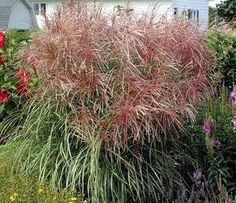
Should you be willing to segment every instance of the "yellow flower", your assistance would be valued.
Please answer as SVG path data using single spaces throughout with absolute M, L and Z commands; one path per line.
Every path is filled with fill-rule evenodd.
M 83 203 L 88 203 L 87 199 L 86 201 L 85 199 Z
M 74 197 L 73 197 L 69 199 L 69 203 L 73 203 L 78 199 Z
M 78 199 L 74 197 L 73 197 L 69 199 L 72 201 L 76 201 Z
M 38 189 L 38 194 L 39 194 L 43 193 L 43 189 L 41 188 Z
M 15 201 L 18 195 L 17 193 L 12 193 L 14 194 L 10 196 L 10 200 L 13 201 Z

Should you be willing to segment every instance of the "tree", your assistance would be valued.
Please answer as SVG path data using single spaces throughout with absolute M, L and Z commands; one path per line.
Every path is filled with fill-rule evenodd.
M 217 5 L 217 13 L 219 17 L 223 20 L 227 22 L 231 22 L 235 20 L 236 20 L 236 0 L 224 0 L 226 1 L 221 1 L 221 3 Z

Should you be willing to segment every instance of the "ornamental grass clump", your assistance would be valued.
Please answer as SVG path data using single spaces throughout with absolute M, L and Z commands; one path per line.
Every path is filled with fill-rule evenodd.
M 146 142 L 166 135 L 170 129 L 181 128 L 185 118 L 195 119 L 195 106 L 207 97 L 210 89 L 209 76 L 211 69 L 212 57 L 205 42 L 205 35 L 197 28 L 188 22 L 175 19 L 169 20 L 157 20 L 154 13 L 140 16 L 126 10 L 120 15 L 115 14 L 111 16 L 103 14 L 100 8 L 86 6 L 85 4 L 71 4 L 65 7 L 60 7 L 57 12 L 51 20 L 46 20 L 45 31 L 34 37 L 32 46 L 25 51 L 26 61 L 28 65 L 32 66 L 41 80 L 41 85 L 48 95 L 56 95 L 59 101 L 67 104 L 75 112 L 70 125 L 81 130 L 86 137 L 96 131 L 97 138 L 111 145 L 126 145 L 128 141 L 139 141 Z
M 195 120 L 196 107 L 211 94 L 210 80 L 212 57 L 205 40 L 205 34 L 189 22 L 175 19 L 156 18 L 155 12 L 137 15 L 129 9 L 110 15 L 103 13 L 101 8 L 97 5 L 77 4 L 71 3 L 67 6 L 59 7 L 53 18 L 45 20 L 45 29 L 33 37 L 32 45 L 24 50 L 24 67 L 31 67 L 39 79 L 39 88 L 31 91 L 32 99 L 19 117 L 26 118 L 21 126 L 12 133 L 14 138 L 20 140 L 22 144 L 18 151 L 15 162 L 15 167 L 26 173 L 38 173 L 41 180 L 49 180 L 54 186 L 75 188 L 88 197 L 91 202 L 156 202 L 169 196 L 171 201 L 175 196 L 169 190 L 168 183 L 175 190 L 177 186 L 186 184 L 177 169 L 181 169 L 182 161 L 192 163 L 188 156 L 164 144 L 171 138 L 177 139 L 176 135 L 183 126 L 185 119 Z M 177 146 L 173 141 L 170 146 Z

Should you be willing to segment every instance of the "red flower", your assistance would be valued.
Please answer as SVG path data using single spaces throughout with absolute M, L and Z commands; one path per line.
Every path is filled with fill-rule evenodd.
M 28 92 L 28 85 L 31 79 L 31 77 L 30 73 L 22 69 L 20 69 L 17 74 L 17 75 L 19 82 L 18 86 L 17 87 L 17 91 L 21 96 L 25 96 Z
M 27 85 L 31 79 L 31 77 L 30 73 L 22 69 L 20 69 L 17 74 L 18 79 L 21 84 L 23 84 Z
M 0 55 L 0 65 L 4 65 L 4 64 L 6 60 L 4 56 L 2 55 Z
M 4 103 L 8 102 L 11 97 L 10 93 L 8 93 L 8 92 L 4 90 L 0 90 L 0 103 Z
M 5 34 L 2 32 L 0 32 L 0 48 L 4 48 L 6 44 L 5 40 L 6 38 Z
M 28 85 L 25 83 L 19 83 L 17 87 L 17 91 L 21 96 L 25 96 L 28 92 Z

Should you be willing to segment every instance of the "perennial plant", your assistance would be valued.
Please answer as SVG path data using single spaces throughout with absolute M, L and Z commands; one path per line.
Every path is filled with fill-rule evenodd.
M 159 18 L 154 11 L 137 15 L 128 8 L 111 15 L 104 14 L 101 7 L 96 4 L 92 6 L 82 3 L 75 4 L 71 1 L 67 6 L 59 7 L 53 18 L 45 20 L 45 30 L 35 35 L 32 40 L 32 44 L 24 49 L 22 66 L 29 68 L 39 79 L 39 87 L 34 89 L 31 97 L 19 117 L 24 118 L 18 128 L 10 134 L 13 139 L 19 139 L 21 144 L 15 158 L 14 167 L 27 174 L 34 173 L 38 174 L 40 180 L 48 180 L 55 186 L 77 189 L 86 195 L 91 202 L 155 202 L 168 199 L 173 202 L 177 197 L 176 191 L 183 192 L 188 190 L 187 185 L 180 172 L 185 163 L 194 164 L 193 160 L 176 147 L 177 141 L 186 119 L 194 121 L 196 114 L 196 107 L 212 94 L 211 79 L 211 67 L 214 60 L 206 42 L 206 35 L 195 25 L 190 22 L 174 19 Z M 27 87 L 29 75 L 24 72 L 18 72 L 20 90 L 23 84 Z M 12 122 L 5 126 L 4 133 L 11 126 Z M 199 172 L 194 178 L 199 182 Z

